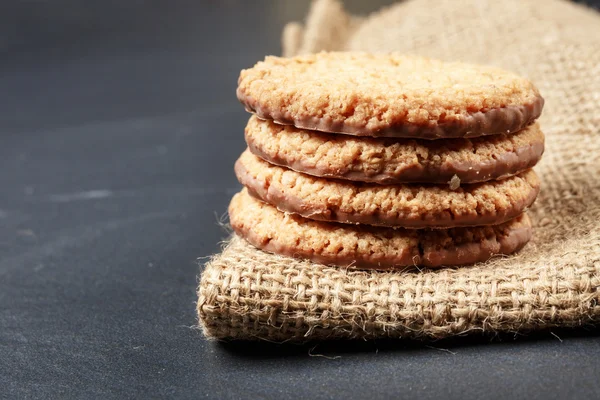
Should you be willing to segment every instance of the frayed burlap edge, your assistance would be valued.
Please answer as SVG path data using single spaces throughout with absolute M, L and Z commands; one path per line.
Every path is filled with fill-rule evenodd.
M 546 328 L 589 325 L 600 320 L 600 260 L 592 260 L 579 266 L 559 267 L 548 265 L 519 269 L 514 267 L 523 256 L 496 259 L 476 266 L 455 269 L 394 272 L 360 271 L 328 267 L 309 262 L 262 252 L 233 234 L 222 252 L 207 262 L 198 291 L 199 297 L 197 308 L 203 332 L 207 338 L 234 339 L 265 339 L 278 342 L 336 338 L 440 338 L 477 331 L 486 333 L 517 332 Z

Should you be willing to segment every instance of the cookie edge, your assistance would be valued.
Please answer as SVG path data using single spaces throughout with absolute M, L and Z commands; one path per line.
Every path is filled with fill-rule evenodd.
M 252 97 L 246 94 L 238 87 L 236 91 L 237 98 L 244 106 L 247 111 L 264 120 L 270 120 L 281 125 L 291 125 L 301 129 L 314 130 L 323 132 L 356 136 L 383 137 L 412 138 L 431 140 L 446 138 L 469 138 L 502 133 L 514 133 L 532 124 L 541 114 L 545 102 L 542 96 L 538 94 L 532 103 L 520 105 L 511 105 L 500 108 L 493 108 L 484 112 L 480 111 L 469 113 L 462 117 L 460 121 L 440 123 L 435 122 L 429 125 L 421 125 L 406 123 L 401 123 L 376 130 L 369 129 L 364 125 L 349 124 L 345 121 L 335 122 L 330 118 L 309 116 L 301 119 L 294 118 L 288 113 L 278 110 L 274 110 L 268 105 L 262 105 Z
M 245 140 L 249 149 L 253 154 L 270 163 L 276 165 L 319 178 L 338 179 L 381 184 L 383 185 L 409 183 L 433 183 L 442 184 L 446 183 L 455 175 L 460 179 L 461 183 L 477 183 L 492 180 L 500 180 L 516 175 L 533 167 L 541 160 L 545 150 L 545 136 L 538 126 L 541 137 L 541 141 L 518 147 L 515 151 L 506 152 L 491 158 L 475 167 L 467 162 L 459 163 L 454 163 L 450 166 L 443 166 L 437 170 L 422 168 L 403 169 L 401 173 L 395 176 L 388 173 L 378 173 L 370 176 L 362 172 L 356 171 L 348 171 L 340 174 L 326 172 L 322 169 L 306 165 L 300 156 L 296 161 L 290 162 L 284 157 L 271 156 L 258 145 L 256 141 L 249 138 L 249 130 L 248 125 L 245 130 Z
M 508 221 L 523 213 L 528 207 L 532 205 L 539 194 L 541 187 L 538 175 L 532 170 L 528 170 L 523 174 L 531 172 L 536 182 L 529 194 L 523 201 L 514 204 L 503 212 L 492 215 L 479 215 L 475 217 L 464 217 L 456 219 L 447 211 L 439 212 L 437 216 L 426 219 L 408 219 L 378 218 L 371 215 L 362 215 L 358 213 L 348 213 L 328 207 L 310 206 L 300 198 L 284 191 L 274 190 L 269 190 L 272 185 L 266 188 L 264 183 L 254 178 L 244 165 L 241 156 L 234 165 L 234 172 L 239 182 L 244 186 L 252 196 L 275 207 L 280 211 L 299 215 L 305 218 L 318 221 L 386 227 L 400 227 L 408 229 L 415 229 L 430 228 L 441 229 L 490 225 L 498 225 Z M 352 182 L 344 181 L 345 184 L 351 185 Z M 325 180 L 327 178 L 315 178 Z M 485 183 L 473 184 L 480 185 Z
M 235 211 L 232 213 L 232 205 L 236 196 L 243 195 L 243 191 L 235 195 L 228 209 L 232 229 L 242 238 L 255 247 L 264 251 L 289 257 L 306 259 L 324 265 L 351 268 L 387 270 L 395 270 L 410 267 L 422 266 L 432 268 L 438 268 L 470 265 L 486 261 L 497 255 L 510 255 L 519 251 L 532 239 L 533 231 L 530 217 L 525 212 L 504 224 L 516 223 L 520 225 L 509 230 L 509 234 L 498 239 L 498 234 L 491 238 L 486 238 L 483 242 L 477 243 L 472 242 L 459 245 L 452 251 L 446 250 L 437 253 L 433 252 L 414 255 L 408 251 L 404 251 L 399 255 L 386 255 L 376 263 L 365 258 L 349 257 L 334 259 L 334 258 L 313 253 L 301 252 L 289 246 L 285 243 L 280 243 L 272 238 L 263 244 L 251 229 L 241 229 L 236 223 Z M 330 222 L 317 222 L 321 224 L 335 224 Z M 284 213 L 276 210 L 284 218 Z M 369 229 L 392 229 L 390 228 L 374 228 Z

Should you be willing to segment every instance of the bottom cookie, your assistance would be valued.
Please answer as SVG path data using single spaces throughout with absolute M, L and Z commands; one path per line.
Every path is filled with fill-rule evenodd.
M 244 188 L 242 191 L 234 196 L 229 206 L 230 222 L 235 232 L 260 249 L 279 254 L 312 260 L 323 264 L 357 268 L 382 269 L 391 269 L 412 266 L 436 267 L 465 265 L 487 260 L 494 255 L 501 254 L 506 255 L 520 250 L 532 237 L 531 221 L 527 215 L 523 214 L 514 219 L 500 225 L 465 228 L 413 230 L 350 225 L 310 220 L 299 216 L 280 212 L 274 207 L 252 197 Z

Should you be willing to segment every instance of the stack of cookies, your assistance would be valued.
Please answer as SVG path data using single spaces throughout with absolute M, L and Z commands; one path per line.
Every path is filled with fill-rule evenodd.
M 258 248 L 269 252 L 345 267 L 387 269 L 415 266 L 435 267 L 464 265 L 484 261 L 497 254 L 509 254 L 520 250 L 532 237 L 531 221 L 524 212 L 535 200 L 541 186 L 532 168 L 541 158 L 544 148 L 544 136 L 535 120 L 541 113 L 543 100 L 535 86 L 526 79 L 497 68 L 459 63 L 449 63 L 423 58 L 392 54 L 343 53 L 321 53 L 291 58 L 270 57 L 241 73 L 237 93 L 239 99 L 253 115 L 247 124 L 245 135 L 248 148 L 236 162 L 235 172 L 244 189 L 234 196 L 229 207 L 230 222 L 236 233 Z

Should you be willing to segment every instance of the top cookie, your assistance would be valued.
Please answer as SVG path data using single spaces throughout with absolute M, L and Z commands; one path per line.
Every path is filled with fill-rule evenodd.
M 429 139 L 459 137 L 473 137 L 491 134 L 516 132 L 530 124 L 540 115 L 544 101 L 537 89 L 530 81 L 499 68 L 461 63 L 450 63 L 420 57 L 395 54 L 377 54 L 346 52 L 325 52 L 289 58 L 268 57 L 251 68 L 241 72 L 238 82 L 237 96 L 247 109 L 261 118 L 305 129 L 362 136 L 407 137 Z

